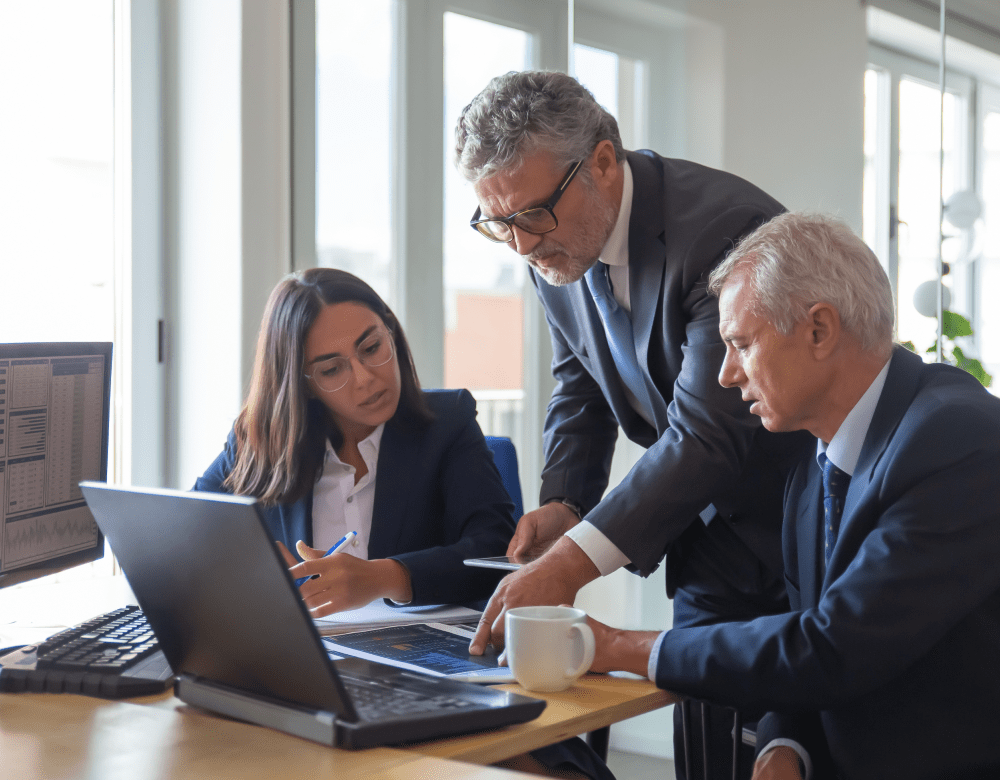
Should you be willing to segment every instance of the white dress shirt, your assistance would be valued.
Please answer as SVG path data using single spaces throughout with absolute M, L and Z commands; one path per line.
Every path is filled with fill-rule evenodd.
M 629 164 L 623 161 L 623 189 L 619 213 L 614 227 L 598 259 L 610 267 L 608 271 L 614 297 L 618 304 L 630 312 L 630 297 L 628 276 L 628 240 L 633 190 L 633 180 Z M 600 530 L 584 520 L 566 533 L 590 558 L 603 576 L 629 564 L 629 559 Z M 622 386 L 631 407 L 650 423 L 649 412 L 638 401 L 623 381 Z
M 312 521 L 313 525 L 313 546 L 325 552 L 351 530 L 358 532 L 354 543 L 341 551 L 363 559 L 367 559 L 374 504 L 376 471 L 380 444 L 384 428 L 384 424 L 377 427 L 373 433 L 359 443 L 358 448 L 369 472 L 355 484 L 356 467 L 342 462 L 328 441 L 324 459 L 322 474 L 313 491 Z

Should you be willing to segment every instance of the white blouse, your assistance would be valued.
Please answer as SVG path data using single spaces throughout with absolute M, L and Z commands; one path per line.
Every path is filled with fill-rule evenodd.
M 369 472 L 355 484 L 355 467 L 342 462 L 328 442 L 321 476 L 314 488 L 312 514 L 314 547 L 326 551 L 350 531 L 358 532 L 354 543 L 341 551 L 368 560 L 368 548 L 374 505 L 376 470 L 381 439 L 384 428 L 383 423 L 370 435 L 359 443 L 359 451 Z

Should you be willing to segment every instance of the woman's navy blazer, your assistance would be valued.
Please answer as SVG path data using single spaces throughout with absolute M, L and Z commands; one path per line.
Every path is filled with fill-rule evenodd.
M 435 420 L 425 427 L 415 429 L 391 418 L 386 424 L 379 449 L 373 514 L 368 553 L 370 559 L 393 558 L 403 564 L 410 572 L 414 604 L 471 603 L 489 598 L 503 572 L 463 565 L 466 558 L 504 555 L 514 530 L 513 507 L 476 419 L 476 402 L 467 390 L 432 390 L 424 393 Z M 300 538 L 312 547 L 312 490 L 298 502 L 264 508 L 264 517 L 274 539 L 282 541 L 291 551 Z M 223 451 L 193 487 L 197 491 L 227 492 L 221 485 L 235 463 L 235 437 L 231 431 Z

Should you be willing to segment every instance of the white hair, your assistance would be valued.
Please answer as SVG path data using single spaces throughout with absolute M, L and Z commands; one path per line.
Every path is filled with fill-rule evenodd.
M 887 274 L 872 251 L 846 224 L 832 217 L 791 211 L 777 216 L 745 237 L 709 277 L 709 290 L 717 296 L 728 278 L 738 269 L 750 269 L 748 278 L 759 314 L 767 319 L 780 334 L 789 335 L 795 325 L 807 317 L 809 309 L 818 302 L 829 303 L 837 309 L 844 330 L 858 340 L 865 351 L 886 353 L 892 345 L 894 310 L 891 288 Z

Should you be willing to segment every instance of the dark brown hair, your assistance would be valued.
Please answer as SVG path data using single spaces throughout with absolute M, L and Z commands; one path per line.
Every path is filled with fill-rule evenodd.
M 422 393 L 409 347 L 399 321 L 378 294 L 366 282 L 343 270 L 328 268 L 315 268 L 287 275 L 275 288 L 269 297 L 259 333 L 252 376 L 247 398 L 234 426 L 237 450 L 235 465 L 223 484 L 235 494 L 254 496 L 266 504 L 293 503 L 309 492 L 319 475 L 328 438 L 336 451 L 344 443 L 342 434 L 326 407 L 309 393 L 307 381 L 303 374 L 304 346 L 309 330 L 325 305 L 348 302 L 359 303 L 377 314 L 392 335 L 401 378 L 401 397 L 393 419 L 417 427 L 431 422 L 432 414 Z

